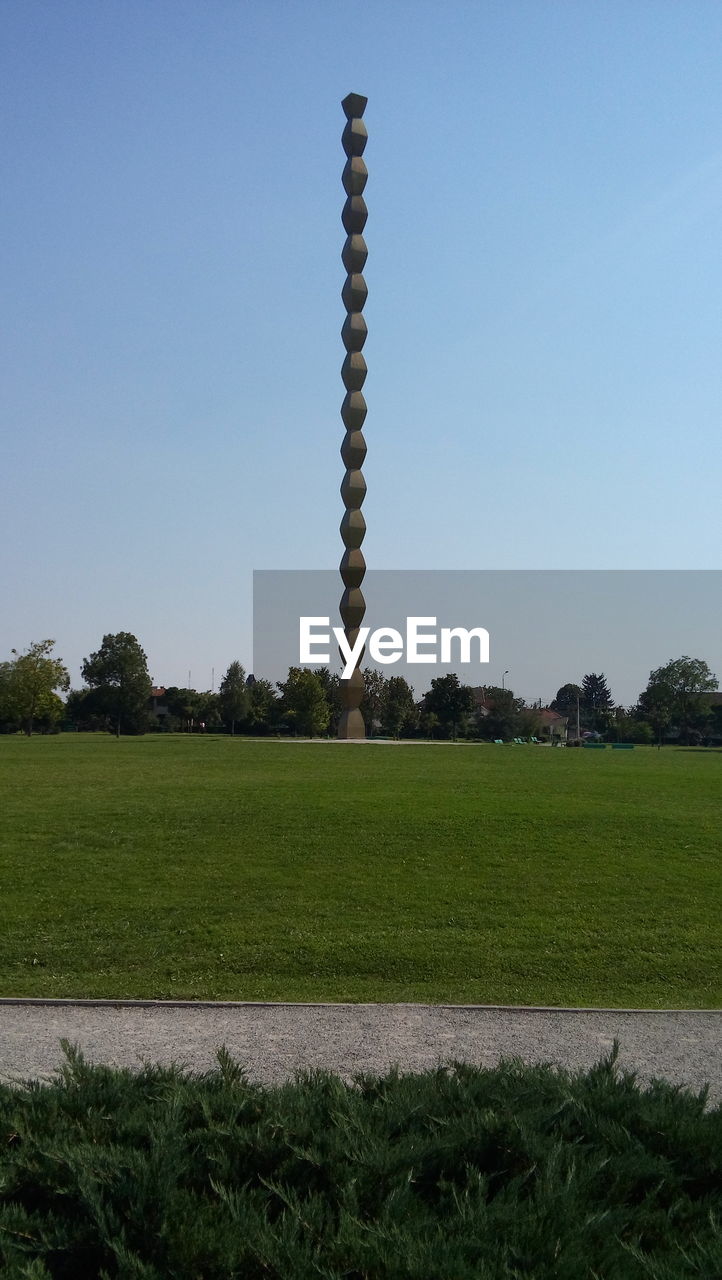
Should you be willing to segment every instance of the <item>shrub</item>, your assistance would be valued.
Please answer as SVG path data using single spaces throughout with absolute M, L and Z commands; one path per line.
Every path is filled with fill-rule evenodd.
M 311 1073 L 272 1089 L 252 1083 L 222 1049 L 214 1072 L 194 1077 L 174 1068 L 146 1067 L 137 1073 L 89 1065 L 66 1044 L 67 1062 L 54 1083 L 0 1087 L 0 1268 L 4 1278 L 135 1277 L 139 1280 L 325 1277 L 330 1280 L 396 1277 L 417 1280 L 490 1280 L 503 1277 L 557 1277 L 561 1280 L 676 1280 L 721 1274 L 720 1183 L 722 1112 L 705 1108 L 706 1092 L 695 1096 L 663 1082 L 640 1090 L 633 1075 L 616 1071 L 615 1052 L 584 1075 L 510 1061 L 490 1070 L 460 1064 L 419 1075 L 357 1076 L 350 1085 L 327 1073 Z

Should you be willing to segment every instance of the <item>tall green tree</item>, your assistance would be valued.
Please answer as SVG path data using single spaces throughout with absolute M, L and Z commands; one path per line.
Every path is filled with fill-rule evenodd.
M 210 726 L 214 725 L 220 728 L 221 720 L 219 695 L 211 691 L 205 691 L 198 694 L 197 715 L 197 719 L 199 723 L 204 725 L 206 729 Z
M 518 731 L 520 736 L 525 737 L 534 737 L 541 735 L 542 721 L 540 709 L 536 707 L 523 705 L 518 712 Z
M 423 702 L 419 708 L 419 726 L 421 734 L 428 739 L 434 739 L 439 722 L 439 719 L 436 713 L 428 710 Z
M 340 679 L 339 675 L 330 671 L 328 667 L 314 668 L 314 673 L 320 682 L 329 706 L 329 720 L 326 731 L 335 735 L 342 712 L 342 707 L 340 689 Z
M 70 691 L 67 697 L 65 707 L 65 713 L 76 729 L 80 731 L 95 731 L 108 730 L 108 719 L 105 711 L 102 690 L 85 688 Z
M 69 673 L 61 660 L 51 655 L 56 641 L 49 639 L 31 644 L 25 653 L 19 654 L 13 649 L 15 660 L 3 665 L 3 671 L 0 677 L 0 690 L 5 701 L 3 718 L 17 723 L 18 727 L 22 727 L 27 736 L 31 736 L 36 721 L 41 720 L 49 726 L 55 723 L 62 717 L 64 707 L 55 690 L 67 691 L 70 684 Z
M 715 705 L 710 707 L 710 711 L 709 722 L 707 730 L 713 741 L 718 742 L 722 737 L 722 705 Z
M 98 691 L 98 705 L 103 708 L 111 729 L 118 737 L 123 733 L 144 733 L 149 723 L 148 703 L 151 687 L 146 655 L 136 637 L 129 632 L 104 635 L 100 649 L 84 660 L 81 670 L 83 678 L 89 687 Z
M 321 680 L 316 672 L 307 668 L 290 667 L 286 682 L 277 683 L 282 696 L 282 711 L 287 723 L 296 731 L 310 737 L 328 732 L 330 709 Z
M 243 666 L 237 661 L 232 661 L 221 681 L 219 688 L 219 704 L 221 716 L 226 727 L 230 729 L 231 735 L 235 734 L 236 725 L 246 719 L 249 709 L 249 691 L 246 682 L 246 676 Z
M 582 683 L 581 707 L 585 725 L 590 728 L 599 732 L 604 732 L 609 725 L 614 707 L 614 703 L 604 674 L 591 673 L 584 676 Z
M 13 663 L 8 661 L 0 662 L 0 731 L 5 732 L 17 731 L 18 725 L 12 683 Z
M 265 734 L 276 725 L 279 713 L 279 700 L 270 681 L 261 678 L 253 681 L 248 687 L 249 704 L 247 716 L 247 724 L 252 733 Z
M 381 724 L 387 680 L 383 673 L 373 668 L 365 668 L 363 672 L 364 688 L 360 709 L 365 725 L 367 736 L 372 737 L 375 730 Z
M 608 741 L 617 742 L 628 742 L 648 745 L 654 742 L 654 731 L 651 723 L 638 716 L 636 707 L 628 710 L 618 705 L 614 710 L 606 736 Z
M 471 687 L 461 684 L 458 677 L 454 672 L 432 680 L 430 690 L 424 695 L 425 710 L 436 715 L 441 726 L 455 739 L 458 731 L 464 725 L 474 706 L 473 693 Z
M 709 717 L 709 701 L 704 695 L 717 690 L 717 678 L 704 660 L 689 657 L 685 655 L 651 672 L 647 688 L 640 696 L 639 706 L 646 719 L 661 732 L 672 725 L 676 726 L 684 742 L 688 742 L 690 730 L 694 727 L 702 727 Z
M 647 722 L 652 726 L 658 745 L 662 745 L 666 733 L 671 726 L 674 712 L 674 700 L 671 691 L 663 684 L 650 685 L 640 695 L 637 705 L 634 710 L 635 718 L 640 722 Z
M 555 711 L 560 715 L 567 717 L 570 723 L 576 725 L 577 705 L 579 699 L 580 709 L 583 695 L 582 687 L 574 683 L 567 683 L 560 688 L 550 704 L 550 709 Z
M 404 729 L 407 733 L 412 733 L 418 725 L 418 710 L 414 701 L 412 688 L 403 677 L 393 676 L 386 681 L 381 711 L 382 726 L 394 737 L 398 738 Z
M 162 700 L 172 718 L 172 728 L 179 728 L 183 731 L 191 732 L 195 721 L 202 718 L 201 709 L 201 701 L 203 696 L 194 689 L 175 686 L 166 687 Z
M 484 701 L 488 714 L 479 717 L 478 724 L 479 732 L 482 737 L 493 740 L 514 738 L 522 732 L 521 713 L 524 709 L 523 699 L 516 697 L 511 689 L 494 686 L 487 686 L 484 691 Z

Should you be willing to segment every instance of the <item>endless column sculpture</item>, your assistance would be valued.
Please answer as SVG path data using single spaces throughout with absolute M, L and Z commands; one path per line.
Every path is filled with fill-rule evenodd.
M 360 509 L 367 491 L 361 469 L 366 453 L 366 443 L 361 429 L 368 411 L 362 390 L 368 368 L 362 352 L 368 330 L 362 312 L 367 296 L 367 287 L 362 273 L 367 259 L 367 248 L 362 234 L 367 220 L 367 209 L 363 196 L 368 174 L 362 156 L 367 140 L 367 131 L 362 118 L 368 98 L 350 93 L 341 103 L 347 120 L 341 141 L 347 158 L 342 177 L 346 198 L 341 220 L 347 235 L 341 257 L 348 276 L 341 292 L 347 315 L 341 332 L 346 353 L 341 372 L 346 393 L 340 413 L 346 430 L 340 454 L 346 468 L 341 490 L 345 511 L 340 528 L 345 550 L 339 567 L 345 590 L 339 606 L 347 642 L 354 646 L 365 612 L 365 600 L 360 588 L 365 574 L 365 560 L 360 549 L 366 530 L 365 520 Z M 351 676 L 340 683 L 342 710 L 337 737 L 345 739 L 364 739 L 365 728 L 360 709 L 364 685 L 359 659 Z

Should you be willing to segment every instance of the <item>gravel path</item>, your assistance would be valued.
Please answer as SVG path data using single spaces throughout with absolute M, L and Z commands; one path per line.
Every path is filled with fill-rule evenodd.
M 62 1060 L 61 1037 L 78 1045 L 89 1061 L 135 1068 L 144 1061 L 181 1063 L 194 1072 L 213 1067 L 217 1048 L 224 1043 L 233 1057 L 245 1066 L 251 1078 L 267 1083 L 278 1082 L 305 1068 L 328 1068 L 348 1078 L 358 1071 L 385 1073 L 394 1062 L 404 1071 L 423 1070 L 454 1059 L 491 1066 L 504 1056 L 517 1056 L 529 1062 L 548 1061 L 574 1069 L 587 1069 L 609 1050 L 615 1037 L 620 1043 L 619 1065 L 637 1072 L 645 1082 L 655 1076 L 698 1090 L 709 1082 L 711 1103 L 722 1104 L 722 1011 L 646 1011 L 537 1009 L 403 1004 L 347 1005 L 251 1004 L 118 1004 L 99 1002 L 17 1002 L 0 1000 L 0 1079 L 49 1078 Z

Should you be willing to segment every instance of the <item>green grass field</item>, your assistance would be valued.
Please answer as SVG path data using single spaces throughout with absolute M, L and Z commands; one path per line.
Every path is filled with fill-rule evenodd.
M 592 752 L 515 746 L 461 745 L 359 746 L 174 736 L 116 740 L 102 735 L 0 738 L 0 995 L 338 1001 L 395 1001 L 717 1008 L 721 1002 L 720 949 L 722 752 L 678 749 Z

